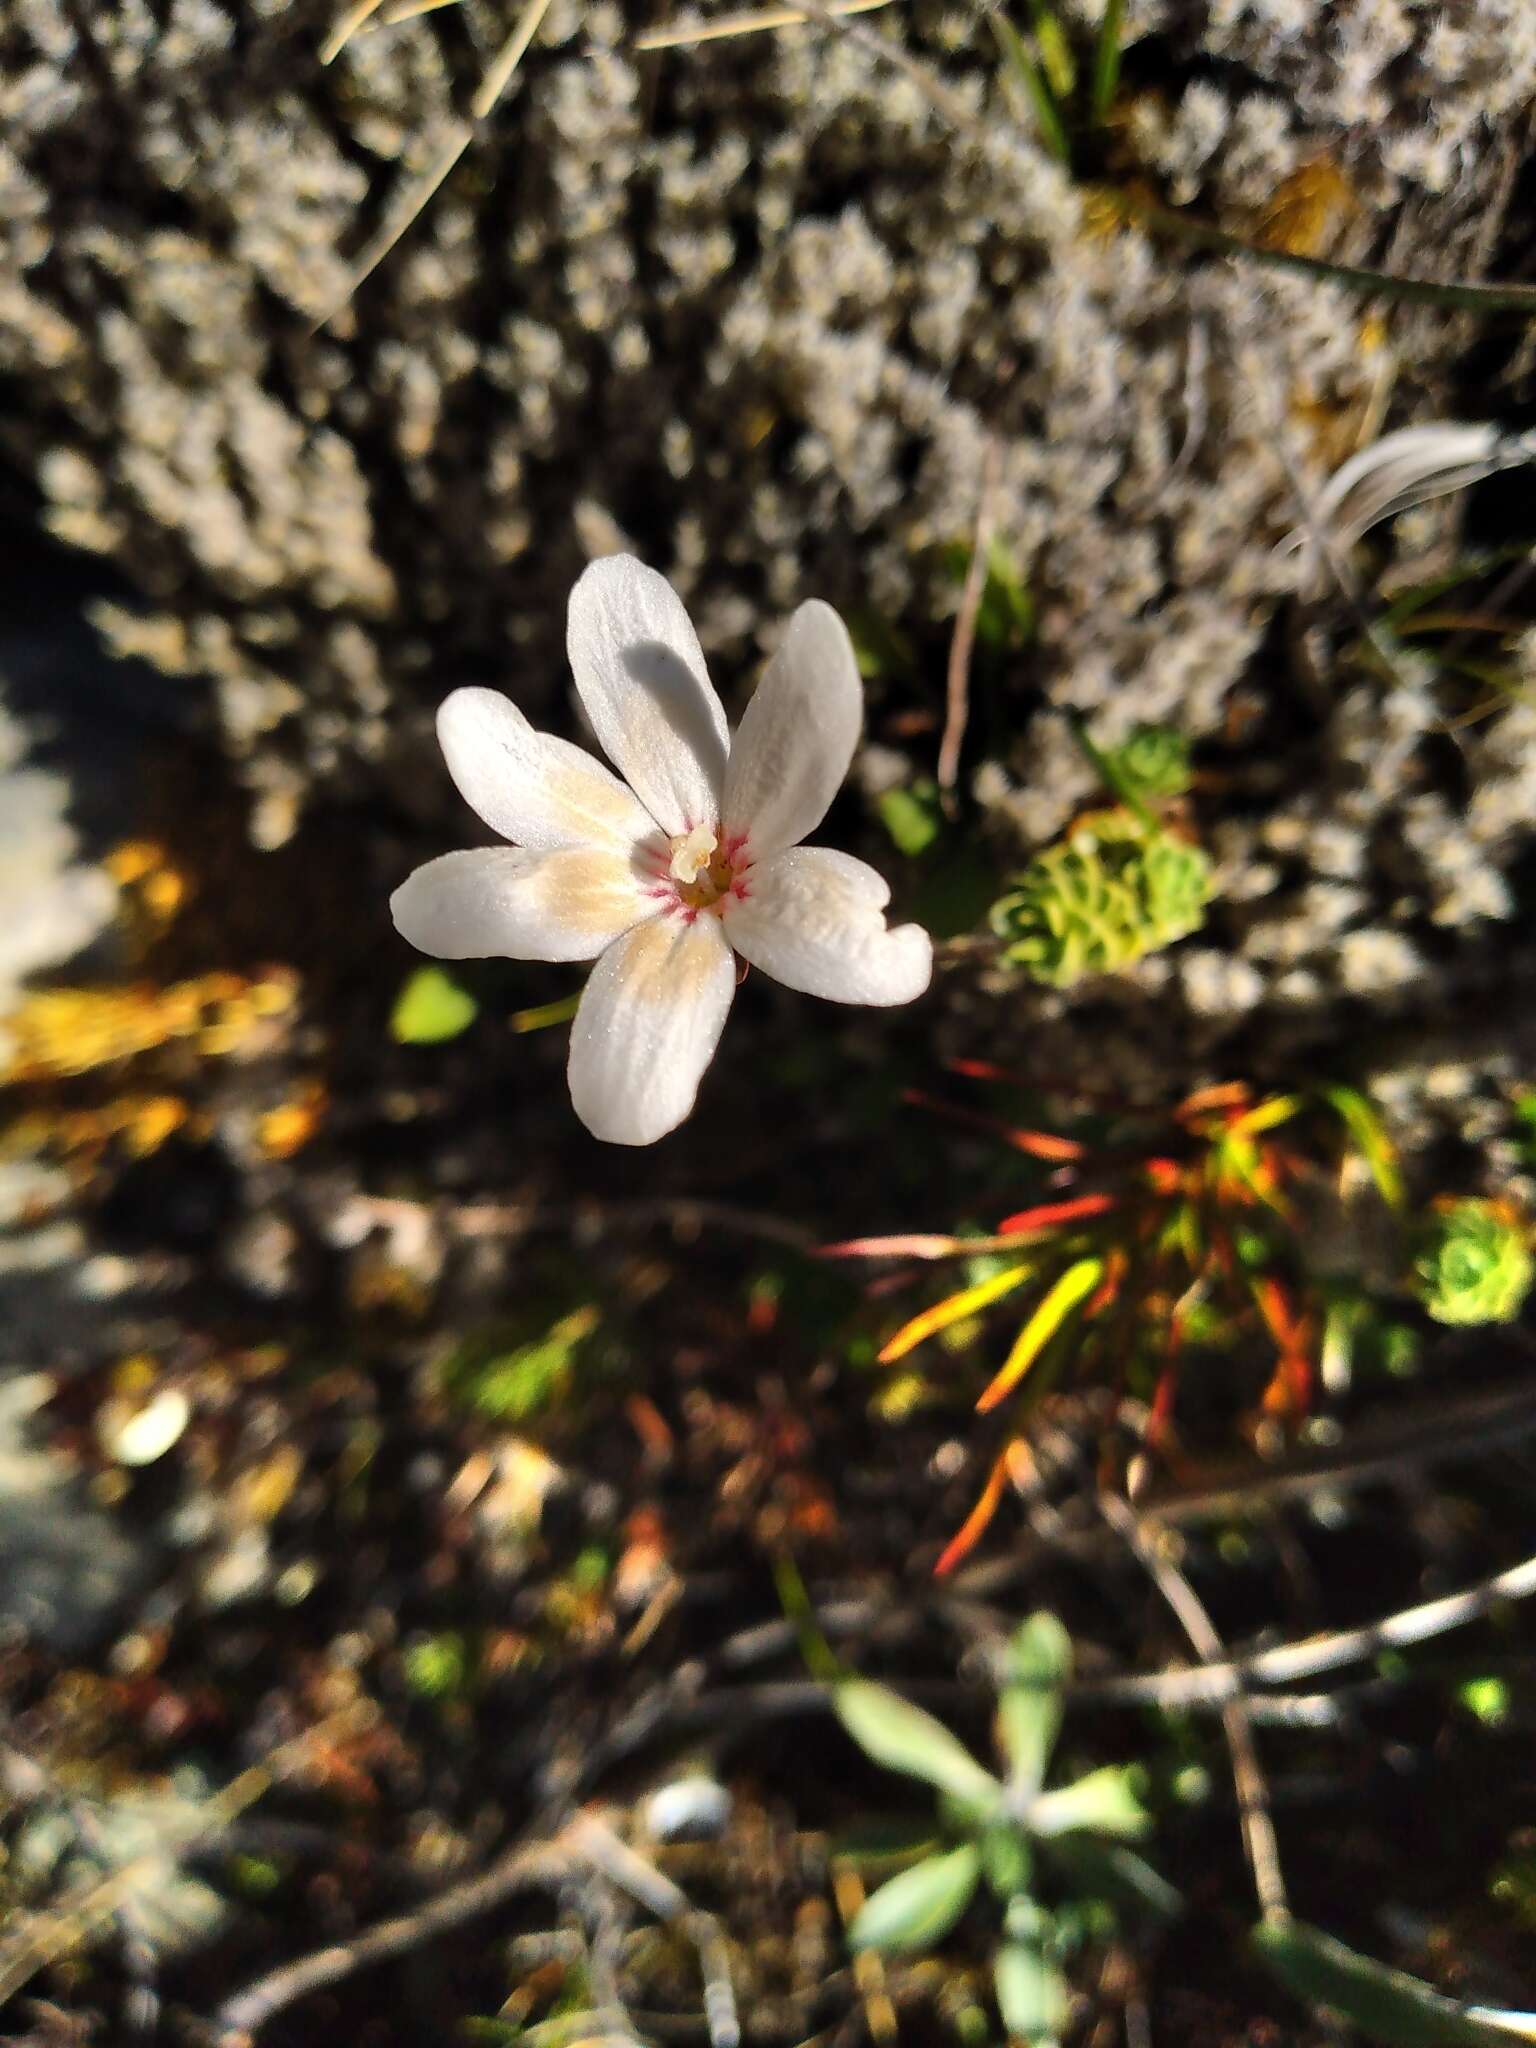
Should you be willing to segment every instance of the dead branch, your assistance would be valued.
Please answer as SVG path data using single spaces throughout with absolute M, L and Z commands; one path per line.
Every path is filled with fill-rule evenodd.
M 1222 1702 L 1222 1720 L 1230 1754 L 1245 1850 L 1262 1916 L 1267 1920 L 1285 1919 L 1289 1911 L 1264 1772 L 1259 1757 L 1251 1718 L 1240 1682 L 1232 1687 Z M 1106 1492 L 1099 1494 L 1099 1510 L 1140 1561 L 1202 1659 L 1209 1663 L 1225 1659 L 1225 1647 L 1205 1608 L 1185 1575 L 1148 1537 L 1133 1510 L 1116 1495 Z

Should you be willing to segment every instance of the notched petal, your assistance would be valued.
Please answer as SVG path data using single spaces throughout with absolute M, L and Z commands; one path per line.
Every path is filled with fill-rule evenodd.
M 757 863 L 747 872 L 745 897 L 730 901 L 724 917 L 727 939 L 742 957 L 791 988 L 836 1001 L 884 1006 L 909 1002 L 926 990 L 932 974 L 932 945 L 927 933 L 913 923 L 889 929 L 883 914 L 890 895 L 887 883 L 868 865 L 831 849 L 796 847 Z

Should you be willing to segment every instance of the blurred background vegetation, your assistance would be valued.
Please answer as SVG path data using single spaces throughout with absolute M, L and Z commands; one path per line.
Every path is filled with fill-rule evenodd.
M 27 2042 L 852 2044 L 1502 2042 L 1536 2033 L 1531 1291 L 1536 1109 L 1536 634 L 1529 493 L 1533 32 L 1526 0 L 1021 0 L 1009 12 L 920 1 L 759 17 L 600 0 L 333 8 L 330 0 L 8 0 L 0 45 L 0 2033 Z M 688 603 L 733 716 L 794 603 L 821 595 L 849 619 L 868 686 L 864 746 L 824 837 L 875 862 L 939 944 L 934 991 L 910 1012 L 845 1012 L 750 979 L 691 1124 L 648 1153 L 605 1151 L 574 1122 L 562 1083 L 569 969 L 420 962 L 388 925 L 388 891 L 468 829 L 430 735 L 435 705 L 460 682 L 502 686 L 540 724 L 580 737 L 563 658 L 565 593 L 587 559 L 629 547 L 667 573 Z

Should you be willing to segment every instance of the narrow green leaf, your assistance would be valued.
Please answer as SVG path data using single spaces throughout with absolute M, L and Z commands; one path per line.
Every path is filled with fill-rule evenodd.
M 390 1018 L 391 1035 L 400 1043 L 427 1044 L 442 1042 L 463 1033 L 479 1014 L 475 998 L 439 966 L 429 964 L 414 971 L 400 990 Z
M 1427 304 L 1485 314 L 1503 310 L 1536 315 L 1536 286 L 1525 284 L 1442 282 L 1400 276 L 1252 243 L 1127 188 L 1103 186 L 1094 188 L 1114 208 L 1124 210 L 1149 232 L 1163 232 L 1192 246 L 1206 248 L 1328 280 L 1369 295 L 1402 302 Z
M 992 12 L 989 18 L 1007 68 L 1028 101 L 1044 144 L 1063 165 L 1070 165 L 1070 148 L 1060 115 L 1050 90 L 1026 43 L 1017 31 L 1000 12 Z
M 1119 81 L 1125 0 L 1105 0 L 1105 9 L 1096 46 L 1090 105 L 1094 126 L 1102 126 L 1112 106 Z
M 1076 89 L 1077 75 L 1075 59 L 1060 22 L 1047 0 L 1031 0 L 1034 32 L 1042 69 L 1057 105 L 1070 101 Z
M 833 1859 L 848 1862 L 862 1874 L 884 1874 L 940 1852 L 943 1846 L 932 1816 L 925 1822 L 891 1819 L 869 1821 L 839 1832 L 830 1843 Z
M 961 1918 L 975 1891 L 981 1868 L 980 1849 L 972 1842 L 943 1855 L 929 1858 L 888 1881 L 864 1902 L 848 1930 L 848 1943 L 855 1952 L 870 1949 L 902 1953 L 921 1952 L 941 1940 Z
M 1062 1718 L 1060 1689 L 1071 1669 L 1071 1639 L 1055 1616 L 1041 1610 L 1027 1619 L 1011 1638 L 1006 1657 L 1007 1679 L 999 1699 L 999 1736 L 1010 1765 L 1013 1783 L 1032 1793 L 1040 1788 Z
M 872 1760 L 891 1770 L 914 1776 L 959 1799 L 969 1809 L 989 1812 L 1002 1797 L 1002 1787 L 938 1720 L 883 1686 L 865 1680 L 848 1680 L 834 1687 L 833 1705 L 846 1730 Z
M 997 1406 L 1025 1375 L 1072 1312 L 1098 1287 L 1104 1273 L 1104 1262 L 1096 1257 L 1087 1257 L 1073 1263 L 1060 1274 L 1019 1331 L 1005 1363 L 977 1401 L 978 1412 L 987 1412 Z
M 1374 1106 L 1367 1097 L 1355 1089 L 1334 1084 L 1322 1090 L 1323 1096 L 1340 1117 L 1369 1168 L 1384 1201 L 1396 1212 L 1405 1207 L 1406 1196 L 1395 1149 Z
M 1092 1771 L 1071 1785 L 1038 1797 L 1030 1811 L 1030 1826 L 1035 1833 L 1046 1836 L 1082 1831 L 1121 1836 L 1140 1835 L 1150 1826 L 1150 1817 L 1134 1790 L 1138 1774 L 1133 1767 L 1108 1766 Z
M 1069 2011 L 1069 1989 L 1059 1969 L 1039 1948 L 1020 1942 L 1007 1942 L 999 1948 L 994 1965 L 994 1984 L 1000 2015 L 1009 2037 L 1042 2048 L 1058 2039 Z
M 1252 1937 L 1257 1952 L 1274 1975 L 1305 2004 L 1332 2008 L 1389 2048 L 1508 2048 L 1511 2040 L 1521 2038 L 1512 2030 L 1475 2017 L 1465 2008 L 1411 1976 L 1363 1956 L 1305 1922 L 1275 1921 L 1258 1926 Z
M 1012 1782 L 1031 1794 L 1039 1790 L 1060 1725 L 1061 1706 L 1059 1693 L 1044 1685 L 1008 1685 L 999 1696 L 998 1737 L 1009 1764 Z

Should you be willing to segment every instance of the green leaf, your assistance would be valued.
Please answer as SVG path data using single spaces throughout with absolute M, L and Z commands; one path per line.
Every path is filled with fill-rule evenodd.
M 897 850 L 907 857 L 918 857 L 932 844 L 941 829 L 936 803 L 931 798 L 915 789 L 893 787 L 879 795 L 876 807 L 880 818 Z
M 1059 1728 L 1062 1708 L 1060 1690 L 1071 1669 L 1071 1640 L 1055 1616 L 1041 1610 L 1027 1619 L 1014 1634 L 1006 1655 L 1007 1679 L 999 1699 L 999 1738 L 1010 1765 L 1013 1782 L 1032 1793 L 1039 1790 Z
M 830 1852 L 834 1859 L 847 1862 L 862 1874 L 905 1866 L 921 1858 L 938 1853 L 942 1847 L 936 1826 L 931 1818 L 925 1822 L 891 1819 L 869 1821 L 839 1832 L 832 1840 Z
M 1456 1697 L 1459 1703 L 1486 1726 L 1497 1727 L 1507 1720 L 1510 1712 L 1510 1689 L 1506 1680 L 1496 1675 L 1468 1679 L 1456 1688 Z
M 1009 2037 L 1043 2048 L 1056 2040 L 1065 2024 L 1069 2008 L 1069 1990 L 1059 1968 L 1036 1946 L 1010 1941 L 999 1948 L 994 1965 L 994 1984 L 1000 2014 Z
M 1012 1821 L 998 1821 L 988 1827 L 980 1837 L 984 1876 L 993 1892 L 1005 1902 L 1026 1891 L 1032 1875 L 1033 1859 L 1028 1839 L 1018 1824 Z
M 1028 46 L 1018 32 L 999 11 L 988 16 L 1008 71 L 1030 106 L 1042 140 L 1050 152 L 1064 165 L 1070 164 L 1070 149 L 1060 115 L 1050 89 Z
M 1061 1687 L 1069 1677 L 1073 1666 L 1071 1636 L 1058 1618 L 1048 1610 L 1038 1610 L 1021 1624 L 1010 1639 L 1007 1651 L 1007 1670 L 1011 1681 L 1032 1686 Z
M 438 1043 L 460 1035 L 477 1017 L 479 1007 L 474 997 L 439 966 L 431 965 L 416 969 L 401 988 L 390 1018 L 390 1030 L 397 1042 L 413 1044 Z
M 1018 1332 L 1005 1363 L 977 1400 L 977 1412 L 987 1412 L 996 1407 L 1027 1373 L 1066 1320 L 1098 1286 L 1105 1270 L 1103 1260 L 1088 1256 L 1073 1263 L 1059 1275 Z
M 1107 0 L 1096 46 L 1090 105 L 1094 126 L 1102 126 L 1111 108 L 1119 82 L 1125 0 Z
M 494 1327 L 468 1336 L 442 1361 L 439 1370 L 442 1387 L 448 1398 L 494 1421 L 518 1425 L 558 1404 L 569 1393 L 583 1348 L 600 1325 L 600 1312 L 593 1304 L 582 1304 L 527 1341 L 512 1341 L 506 1331 Z
M 1100 186 L 1086 188 L 1130 216 L 1150 232 L 1164 232 L 1190 245 L 1249 259 L 1266 266 L 1289 269 L 1397 302 L 1427 304 L 1485 314 L 1503 310 L 1536 314 L 1536 286 L 1523 283 L 1442 282 L 1425 278 L 1406 277 L 1336 262 L 1247 241 L 1220 228 L 1183 213 L 1133 188 Z
M 1395 1211 L 1403 1210 L 1406 1198 L 1395 1149 L 1374 1106 L 1364 1094 L 1347 1086 L 1335 1085 L 1322 1090 L 1323 1096 L 1343 1121 L 1355 1145 L 1365 1160 L 1384 1201 Z
M 1031 0 L 1034 31 L 1042 68 L 1054 99 L 1060 104 L 1070 100 L 1076 90 L 1076 66 L 1070 45 L 1048 0 Z
M 970 1842 L 946 1854 L 929 1858 L 890 1880 L 865 1901 L 848 1930 L 848 1943 L 855 1952 L 870 1949 L 907 1953 L 920 1952 L 941 1940 L 956 1924 L 970 1902 L 979 1879 L 981 1864 L 980 1849 Z
M 1135 1789 L 1139 1774 L 1134 1767 L 1106 1766 L 1085 1775 L 1073 1784 L 1037 1798 L 1030 1812 L 1031 1831 L 1044 1836 L 1084 1831 L 1121 1836 L 1142 1834 L 1150 1825 L 1150 1818 Z
M 1256 1951 L 1274 1975 L 1305 2004 L 1333 2008 L 1387 2048 L 1507 2048 L 1516 2035 L 1512 2030 L 1471 2016 L 1467 2009 L 1413 1977 L 1361 1955 L 1314 1927 L 1295 1921 L 1269 1922 L 1257 1927 L 1252 1938 Z
M 1002 1787 L 938 1720 L 881 1685 L 858 1679 L 841 1682 L 833 1691 L 833 1705 L 846 1730 L 872 1760 L 886 1768 L 919 1778 L 956 1798 L 972 1811 L 988 1813 L 1001 1801 Z

